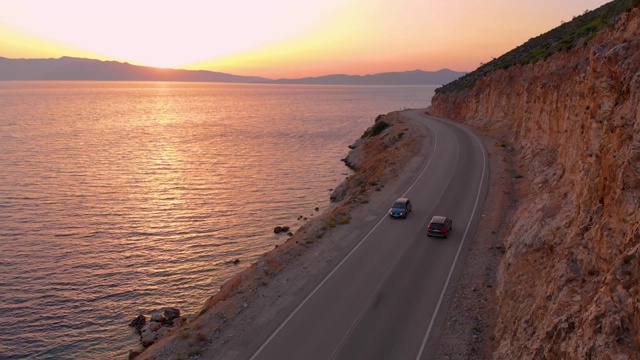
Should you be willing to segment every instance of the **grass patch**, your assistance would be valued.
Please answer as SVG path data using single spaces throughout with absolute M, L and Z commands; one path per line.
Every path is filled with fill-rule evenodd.
M 201 356 L 203 352 L 202 349 L 196 348 L 191 350 L 188 355 L 190 357 L 196 357 Z
M 344 225 L 350 223 L 351 217 L 349 214 L 340 214 L 340 215 L 337 220 L 338 225 Z
M 203 332 L 198 332 L 197 337 L 196 337 L 198 341 L 203 342 L 205 342 L 209 340 L 209 338 L 207 334 Z
M 334 228 L 339 225 L 344 225 L 350 223 L 351 217 L 349 214 L 341 212 L 336 212 L 327 222 L 325 227 L 329 229 Z

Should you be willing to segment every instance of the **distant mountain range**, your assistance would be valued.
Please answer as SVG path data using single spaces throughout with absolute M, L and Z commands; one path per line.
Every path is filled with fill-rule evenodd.
M 446 84 L 466 74 L 465 72 L 458 72 L 447 69 L 431 72 L 419 70 L 400 72 L 391 72 L 367 75 L 347 75 L 341 74 L 295 79 L 279 79 L 275 80 L 261 77 L 241 76 L 218 72 L 199 70 L 188 70 L 166 69 L 133 65 L 128 63 L 81 58 L 65 57 L 57 59 L 12 59 L 0 57 L 0 81 L 45 80 L 71 81 L 76 80 L 99 81 L 169 81 L 202 82 L 255 83 L 286 84 L 358 85 L 441 85 Z
M 282 79 L 268 81 L 272 83 L 289 84 L 313 84 L 336 85 L 444 85 L 466 74 L 463 72 L 457 72 L 447 69 L 442 69 L 434 72 L 430 72 L 419 70 L 400 72 L 390 72 L 367 75 L 349 75 L 339 74 L 316 77 L 308 77 L 297 79 Z

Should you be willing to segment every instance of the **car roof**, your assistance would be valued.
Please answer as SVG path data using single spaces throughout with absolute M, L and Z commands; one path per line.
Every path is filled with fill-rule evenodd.
M 447 218 L 444 216 L 433 216 L 432 220 L 430 221 L 433 223 L 444 223 Z

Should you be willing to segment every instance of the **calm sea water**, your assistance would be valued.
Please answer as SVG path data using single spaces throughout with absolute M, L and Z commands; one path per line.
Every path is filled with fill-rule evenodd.
M 436 86 L 328 86 L 118 82 L 0 82 L 0 318 L 0 359 L 34 358 L 38 359 L 125 358 L 129 349 L 138 348 L 138 339 L 127 325 L 134 316 L 168 306 L 179 307 L 184 315 L 194 314 L 224 281 L 287 238 L 273 233 L 274 225 L 289 225 L 294 231 L 305 222 L 299 216 L 311 218 L 327 207 L 330 191 L 342 181 L 349 171 L 340 160 L 349 152 L 347 146 L 355 141 L 378 115 L 405 108 L 428 107 Z

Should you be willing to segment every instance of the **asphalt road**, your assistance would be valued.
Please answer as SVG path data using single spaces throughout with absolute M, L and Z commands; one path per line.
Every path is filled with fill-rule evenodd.
M 435 359 L 438 340 L 444 328 L 446 315 L 456 283 L 460 276 L 462 262 L 479 222 L 488 187 L 489 163 L 481 141 L 464 127 L 424 115 L 423 110 L 412 110 L 404 113 L 427 126 L 432 137 L 430 153 L 415 180 L 405 192 L 413 204 L 413 211 L 407 219 L 391 219 L 381 210 L 380 221 L 289 315 L 269 334 L 265 334 L 256 347 L 245 349 L 250 359 L 350 359 Z M 453 230 L 448 239 L 428 238 L 426 231 L 428 222 L 433 215 L 444 215 L 453 219 Z

